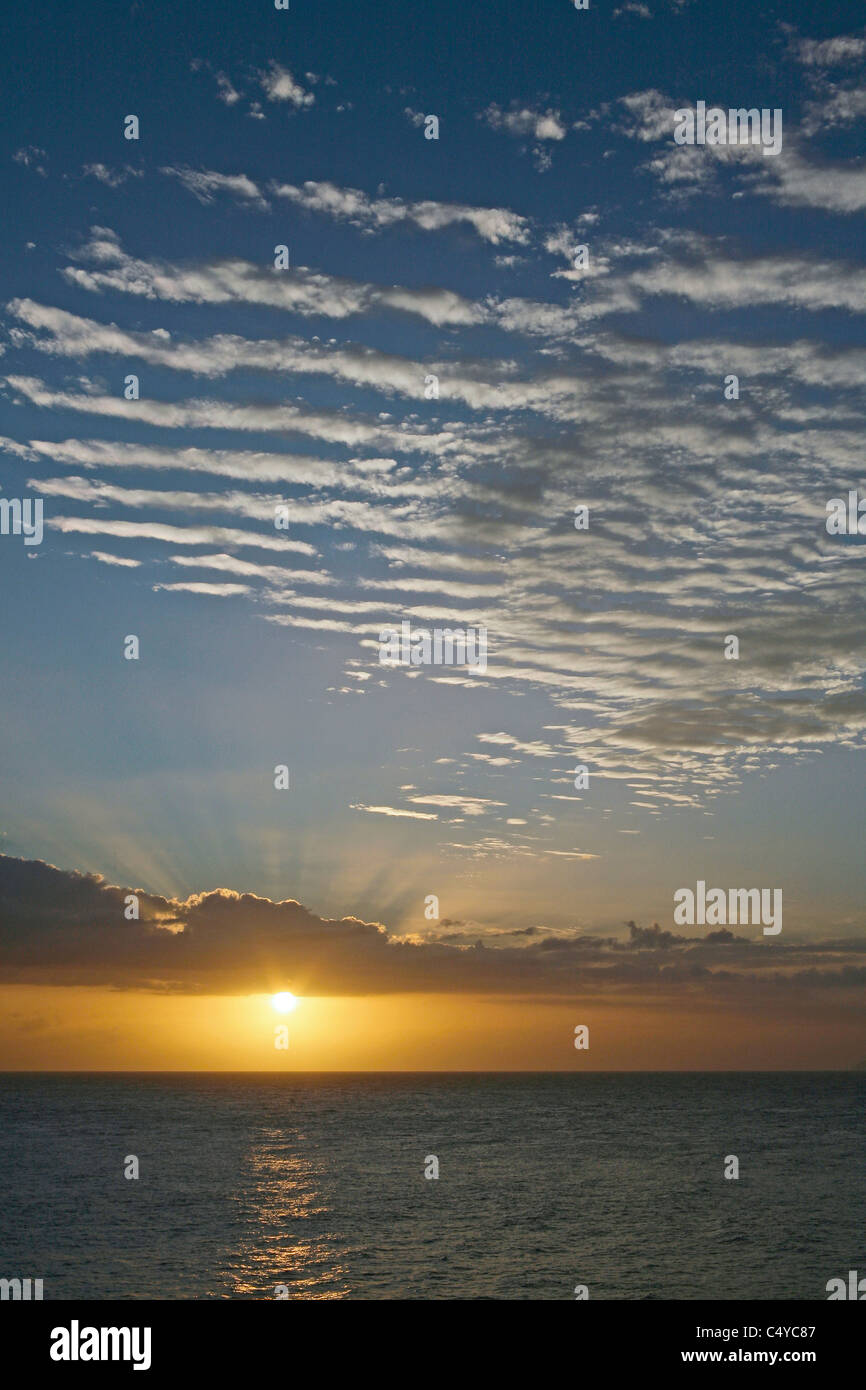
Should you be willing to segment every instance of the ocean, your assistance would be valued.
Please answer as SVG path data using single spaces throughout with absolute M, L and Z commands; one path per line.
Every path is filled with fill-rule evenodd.
M 45 1299 L 570 1299 L 579 1285 L 602 1300 L 825 1299 L 827 1280 L 866 1266 L 866 1072 L 822 1073 L 173 1074 L 0 1074 L 0 1278 L 43 1278 Z M 123 1176 L 131 1155 L 138 1159 L 138 1179 Z M 732 1155 L 738 1160 L 739 1178 L 724 1178 Z

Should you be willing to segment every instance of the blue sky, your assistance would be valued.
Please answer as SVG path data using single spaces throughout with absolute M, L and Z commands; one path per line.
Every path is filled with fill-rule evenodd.
M 4 592 L 3 722 L 4 850 L 171 896 L 227 886 L 432 936 L 422 903 L 432 893 L 465 941 L 534 925 L 566 933 L 671 917 L 673 891 L 697 880 L 784 888 L 786 934 L 835 938 L 862 923 L 863 648 L 862 542 L 825 533 L 825 502 L 862 484 L 866 51 L 862 7 L 677 3 L 534 7 L 265 5 L 188 7 L 69 4 L 56 24 L 39 11 L 14 15 L 2 57 L 5 106 L 1 388 L 3 496 L 44 498 L 44 543 L 0 536 Z M 491 648 L 488 673 L 383 670 L 377 631 L 407 616 L 417 625 L 485 624 Z M 784 149 L 676 147 L 671 113 L 696 102 L 783 110 Z M 274 791 L 273 766 L 291 767 L 291 791 Z M 740 635 L 740 661 L 723 659 L 725 634 Z M 126 374 L 140 376 L 141 400 L 122 399 Z M 122 659 L 127 633 L 141 638 L 141 660 Z M 290 270 L 273 270 L 274 246 L 290 246 Z M 740 376 L 740 400 L 723 400 L 726 374 Z M 122 138 L 127 114 L 140 117 L 140 140 Z M 289 531 L 272 526 L 277 503 L 289 504 Z M 571 522 L 578 503 L 591 507 L 588 532 Z M 589 767 L 590 788 L 574 792 L 575 765 Z M 573 269 L 574 247 L 589 245 L 589 268 Z M 439 117 L 439 140 L 424 139 L 426 115 Z M 439 376 L 439 400 L 423 395 L 428 373 Z

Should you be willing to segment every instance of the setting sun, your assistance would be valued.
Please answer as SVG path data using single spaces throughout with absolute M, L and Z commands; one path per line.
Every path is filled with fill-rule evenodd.
M 276 1011 L 283 1013 L 287 1013 L 291 1012 L 297 1007 L 298 1001 L 294 995 L 288 992 L 282 992 L 274 995 L 271 1000 L 272 1006 Z

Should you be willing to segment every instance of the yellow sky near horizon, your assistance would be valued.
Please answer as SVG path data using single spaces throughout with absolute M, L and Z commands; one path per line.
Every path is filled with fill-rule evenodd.
M 301 999 L 295 1012 L 284 1016 L 273 1009 L 269 995 L 187 996 L 90 988 L 17 985 L 0 987 L 0 1070 L 424 1071 L 431 1070 L 749 1070 L 846 1068 L 866 1058 L 866 1024 L 852 1017 L 807 1016 L 794 1027 L 789 1017 L 716 1007 L 710 1012 L 700 1000 L 580 1004 L 576 1002 L 423 994 Z M 574 1028 L 589 1025 L 589 1050 L 574 1048 Z M 275 1028 L 288 1027 L 289 1049 L 275 1048 Z

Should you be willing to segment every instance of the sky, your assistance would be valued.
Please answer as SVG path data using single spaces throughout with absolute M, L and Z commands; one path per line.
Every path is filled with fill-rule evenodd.
M 3 499 L 42 500 L 43 536 L 0 534 L 3 622 L 0 860 L 0 1065 L 11 1067 L 687 1068 L 851 1066 L 865 1059 L 863 537 L 829 532 L 827 503 L 863 489 L 866 32 L 859 3 L 760 5 L 680 0 L 510 6 L 217 3 L 193 7 L 72 2 L 49 25 L 40 10 L 10 15 L 0 60 L 7 101 L 0 161 L 0 461 Z M 382 631 L 483 629 L 487 664 L 392 666 L 380 660 Z M 780 892 L 783 927 L 675 919 L 675 893 L 698 886 Z M 725 144 L 677 144 L 675 113 L 699 106 L 774 112 L 781 149 L 733 137 Z M 275 1053 L 270 995 L 296 992 L 289 1052 Z M 590 1048 L 574 1048 L 576 1025 L 590 1026 Z

